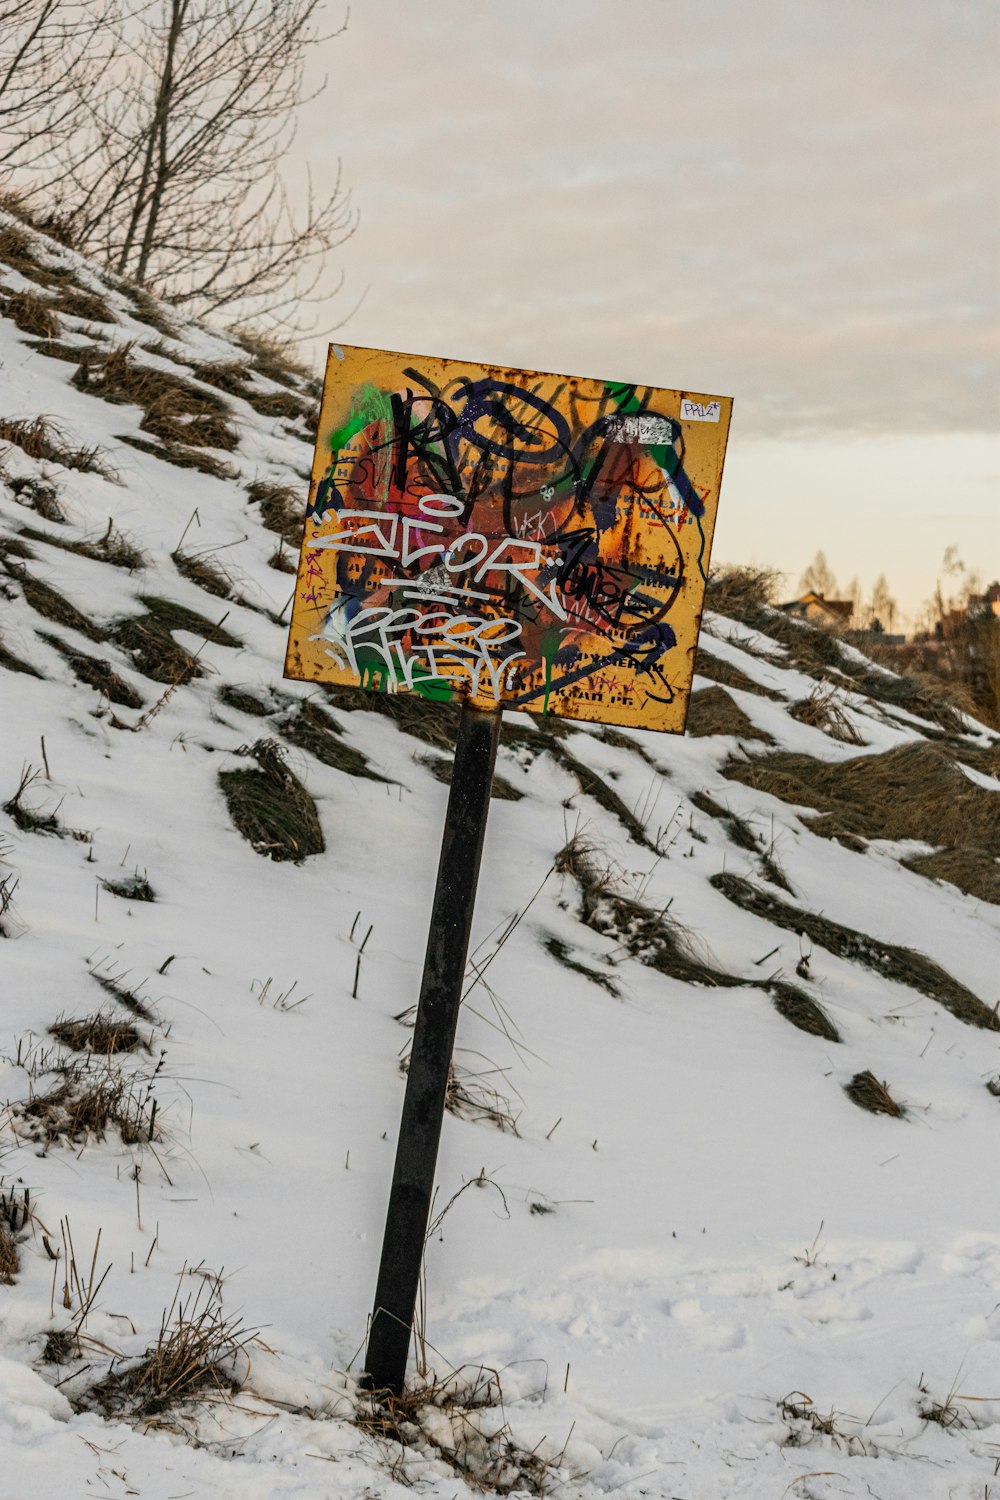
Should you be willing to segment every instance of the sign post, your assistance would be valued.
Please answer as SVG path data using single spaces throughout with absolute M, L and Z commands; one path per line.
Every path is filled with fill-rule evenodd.
M 423 971 L 365 1365 L 371 1388 L 398 1394 L 402 1391 L 431 1202 L 449 1072 L 462 993 L 502 711 L 482 712 L 464 702 L 462 708 Z
M 503 709 L 677 733 L 684 730 L 732 403 L 728 398 L 334 345 L 330 351 L 285 667 L 288 678 L 461 703 L 458 738 L 365 1365 L 369 1387 L 398 1394 L 403 1387 Z

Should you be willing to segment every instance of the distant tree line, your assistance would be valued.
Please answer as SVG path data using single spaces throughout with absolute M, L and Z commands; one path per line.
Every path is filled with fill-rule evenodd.
M 307 95 L 304 70 L 311 51 L 331 38 L 319 29 L 324 0 L 0 0 L 0 189 L 7 204 L 130 280 L 201 315 L 225 313 L 288 325 L 316 290 L 329 253 L 353 231 L 356 218 L 339 176 L 314 190 L 310 180 L 301 204 L 291 203 L 283 170 L 292 152 L 298 109 L 324 89 L 325 80 Z

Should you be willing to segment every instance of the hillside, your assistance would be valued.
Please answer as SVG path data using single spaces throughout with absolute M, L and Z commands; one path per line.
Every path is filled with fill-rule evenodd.
M 260 341 L 210 333 L 0 212 L 0 951 L 4 1005 L 0 1045 L 0 1409 L 5 1494 L 395 1500 L 411 1490 L 445 1500 L 480 1492 L 697 1500 L 1000 1495 L 1000 1235 L 991 1194 L 1000 1122 L 1000 739 L 928 689 L 771 610 L 753 574 L 723 573 L 710 586 L 686 736 L 505 719 L 426 1268 L 425 1340 L 406 1410 L 387 1415 L 355 1388 L 374 1283 L 445 801 L 454 716 L 448 707 L 281 681 L 292 568 L 306 495 L 317 385 Z

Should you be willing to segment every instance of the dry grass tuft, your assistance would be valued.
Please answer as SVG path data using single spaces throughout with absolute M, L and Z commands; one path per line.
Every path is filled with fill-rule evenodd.
M 838 689 L 836 684 L 827 680 L 819 680 L 814 686 L 807 698 L 796 701 L 788 709 L 789 715 L 798 721 L 817 728 L 837 740 L 859 746 L 865 743 L 837 697 Z
M 146 1000 L 141 996 L 142 984 L 129 986 L 126 982 L 128 971 L 116 973 L 102 969 L 101 964 L 89 969 L 91 975 L 104 991 L 133 1016 L 151 1025 L 157 1024 L 157 1019 Z
M 129 876 L 118 879 L 101 879 L 102 886 L 111 893 L 123 899 L 151 903 L 156 901 L 157 897 L 145 874 L 140 875 L 138 871 Z
M 0 638 L 0 667 L 10 671 L 26 675 L 30 675 L 42 681 L 44 675 L 33 666 L 10 651 Z
M 117 440 L 176 467 L 191 469 L 221 480 L 231 480 L 238 477 L 238 471 L 234 466 L 219 459 L 209 452 L 181 444 L 152 442 L 130 434 L 115 434 Z
M 231 361 L 227 362 L 192 362 L 190 366 L 193 374 L 201 381 L 223 391 L 229 395 L 241 398 L 245 397 L 247 384 L 252 380 L 253 372 L 252 364 L 246 361 Z M 168 352 L 162 357 L 173 358 Z
M 996 857 L 979 849 L 961 849 L 952 847 L 902 861 L 904 867 L 929 879 L 948 882 L 962 891 L 988 903 L 1000 905 L 1000 866 Z
M 445 1463 L 477 1491 L 502 1495 L 545 1495 L 553 1491 L 570 1476 L 560 1478 L 563 1453 L 542 1457 L 541 1443 L 529 1452 L 516 1443 L 505 1414 L 499 1373 L 482 1369 L 467 1372 L 464 1366 L 441 1381 L 433 1374 L 396 1397 L 386 1391 L 360 1392 L 354 1420 L 361 1430 L 391 1450 L 386 1454 L 393 1477 L 404 1484 L 413 1482 L 407 1470 L 407 1458 Z
M 59 625 L 78 631 L 94 641 L 99 642 L 107 639 L 106 632 L 78 609 L 51 585 L 41 580 L 33 578 L 23 569 L 9 568 L 21 586 L 25 600 L 37 613 Z
M 866 1070 L 856 1074 L 844 1088 L 849 1098 L 859 1107 L 876 1114 L 886 1114 L 896 1118 L 904 1118 L 905 1109 L 893 1099 L 885 1082 L 880 1082 L 871 1071 Z
M 358 750 L 344 742 L 340 725 L 316 703 L 307 701 L 302 703 L 279 726 L 282 737 L 295 747 L 311 754 L 323 763 L 346 774 L 389 784 L 390 779 L 371 769 L 366 757 Z
M 164 631 L 183 631 L 200 637 L 210 643 L 236 649 L 242 646 L 242 642 L 221 626 L 193 610 L 163 597 L 142 595 L 139 600 L 146 608 L 148 615 Z
M 204 554 L 176 550 L 171 554 L 172 560 L 180 573 L 203 590 L 216 597 L 230 600 L 233 596 L 233 580 L 223 567 Z
M 772 997 L 775 1008 L 781 1016 L 797 1028 L 807 1033 L 838 1044 L 841 1038 L 836 1028 L 820 1005 L 802 989 L 786 981 L 773 980 L 765 982 L 764 987 Z
M 263 739 L 236 752 L 250 756 L 257 762 L 258 770 L 243 769 L 219 772 L 219 781 L 231 818 L 240 833 L 258 853 L 276 860 L 299 862 L 311 855 L 324 852 L 325 844 L 315 802 L 305 788 L 287 767 L 282 749 L 275 740 Z
M 81 1060 L 70 1063 L 61 1069 L 61 1081 L 49 1093 L 33 1095 L 30 1099 L 11 1107 L 18 1135 L 35 1141 L 47 1148 L 63 1142 L 81 1144 L 93 1139 L 103 1140 L 114 1131 L 126 1146 L 147 1143 L 156 1138 L 156 1105 L 153 1086 L 163 1060 L 145 1074 L 127 1073 L 110 1057 L 88 1052 Z
M 41 772 L 26 764 L 22 769 L 20 780 L 14 795 L 2 805 L 2 809 L 22 832 L 63 837 L 66 832 L 62 827 L 55 813 L 43 813 L 25 805 L 24 798 L 26 793 L 38 779 Z
M 152 328 L 164 338 L 175 340 L 181 339 L 182 334 L 170 319 L 168 311 L 151 296 L 137 288 L 130 288 L 131 314 L 134 319 Z
M 239 433 L 225 421 L 231 414 L 227 403 L 212 391 L 199 387 L 176 372 L 141 363 L 134 358 L 134 343 L 124 343 L 100 355 L 84 354 L 72 382 L 77 388 L 99 396 L 112 403 L 138 406 L 143 410 L 142 429 L 168 445 L 180 444 L 189 447 L 219 448 L 230 451 L 238 445 Z
M 57 339 L 28 340 L 28 347 L 48 358 L 78 365 L 84 355 L 97 356 L 104 352 L 101 345 L 95 342 L 84 344 Z
M 263 524 L 266 528 L 279 535 L 285 543 L 297 550 L 301 545 L 304 530 L 306 502 L 295 487 L 256 479 L 246 489 L 251 503 L 259 507 Z
M 611 870 L 599 864 L 595 847 L 577 834 L 555 857 L 556 872 L 572 875 L 581 891 L 580 919 L 593 930 L 618 942 L 626 954 L 661 973 L 688 983 L 713 987 L 739 986 L 743 981 L 720 970 L 700 954 L 694 936 L 664 910 L 657 911 L 616 890 Z
M 132 540 L 117 529 L 110 518 L 105 531 L 98 536 L 75 541 L 52 535 L 30 527 L 24 527 L 21 534 L 34 541 L 41 542 L 92 560 L 123 568 L 131 572 L 145 568 L 148 564 L 148 558 Z
M 692 804 L 701 811 L 721 822 L 733 843 L 747 851 L 757 855 L 767 879 L 792 895 L 796 894 L 794 890 L 774 856 L 773 845 L 766 848 L 753 830 L 749 822 L 730 810 L 723 807 L 706 793 L 699 791 L 691 795 Z
M 148 1043 L 130 1022 L 119 1020 L 105 1014 L 100 1014 L 77 1020 L 59 1020 L 48 1028 L 50 1034 L 60 1043 L 73 1051 L 79 1052 L 84 1051 L 104 1056 L 120 1053 L 131 1053 L 143 1049 L 148 1050 Z
M 323 689 L 335 708 L 345 712 L 358 711 L 373 712 L 392 719 L 400 730 L 427 744 L 454 752 L 460 711 L 458 704 L 425 699 L 413 693 L 397 693 L 369 692 L 357 687 L 330 684 Z
M 847 836 L 898 840 L 911 839 L 963 849 L 978 848 L 990 854 L 1000 853 L 1000 796 L 971 781 L 942 750 L 921 740 L 885 752 L 833 763 L 788 751 L 746 759 L 733 758 L 722 768 L 723 774 L 786 801 L 817 808 L 821 815 L 806 824 L 814 832 L 830 837 Z
M 543 941 L 543 947 L 555 960 L 570 971 L 581 975 L 616 998 L 620 998 L 620 992 L 617 986 L 609 976 L 601 973 L 580 962 L 573 957 L 567 945 L 554 934 L 547 934 Z
M 113 638 L 130 657 L 136 670 L 152 680 L 172 686 L 180 685 L 202 675 L 202 670 L 195 656 L 177 641 L 149 614 L 119 622 L 113 629 Z
M 98 293 L 75 284 L 68 284 L 61 289 L 54 303 L 60 313 L 92 323 L 109 324 L 118 324 L 119 320 L 108 301 Z
M 758 628 L 756 623 L 762 612 L 774 604 L 778 596 L 778 586 L 782 575 L 773 569 L 738 566 L 722 566 L 712 569 L 706 585 L 705 598 L 706 607 L 715 612 Z
M 18 329 L 36 339 L 56 339 L 62 331 L 60 321 L 52 301 L 31 291 L 22 291 L 14 294 L 0 293 L 0 313 L 13 321 Z
M 431 753 L 416 755 L 417 762 L 427 769 L 436 780 L 450 787 L 453 777 L 454 761 L 446 757 Z M 518 801 L 525 795 L 499 774 L 495 774 L 492 781 L 490 794 L 491 798 L 499 800 Z
M 108 661 L 92 657 L 85 653 L 77 651 L 50 633 L 39 631 L 39 636 L 62 655 L 78 680 L 92 687 L 113 703 L 130 708 L 137 709 L 143 706 L 143 699 L 128 683 L 115 672 Z
M 708 678 L 726 688 L 734 688 L 745 691 L 777 701 L 784 701 L 783 696 L 780 692 L 765 687 L 733 664 L 699 646 L 695 658 L 695 673 Z
M 59 502 L 57 489 L 54 484 L 38 477 L 20 476 L 7 481 L 9 487 L 18 503 L 27 506 L 47 521 L 59 524 L 66 523 L 66 516 Z
M 758 728 L 735 702 L 727 691 L 719 685 L 694 692 L 690 695 L 685 733 L 690 736 L 733 735 L 746 739 L 754 739 L 767 743 L 774 743 L 772 736 L 762 729 Z
M 186 1403 L 234 1393 L 249 1370 L 247 1347 L 256 1335 L 239 1318 L 226 1316 L 222 1306 L 222 1278 L 198 1268 L 183 1268 L 172 1303 L 163 1315 L 158 1338 L 133 1367 L 113 1372 L 78 1398 L 78 1409 L 98 1410 L 106 1416 L 163 1425 L 162 1418 Z M 186 1276 L 198 1278 L 197 1290 L 182 1300 L 181 1294 Z
M 83 472 L 95 473 L 111 481 L 117 477 L 101 458 L 99 447 L 74 447 L 69 444 L 55 423 L 42 415 L 30 420 L 0 417 L 0 441 L 12 442 L 30 457 L 56 463 L 66 468 Z
M 290 388 L 297 388 L 304 382 L 311 382 L 313 372 L 296 357 L 293 344 L 255 329 L 235 328 L 229 331 L 232 338 L 250 357 L 253 369 L 266 378 Z
M 232 685 L 226 685 L 219 689 L 218 695 L 220 700 L 229 707 L 241 712 L 257 717 L 265 717 L 273 711 L 272 706 L 258 697 L 247 689 Z
M 721 873 L 710 877 L 710 884 L 735 904 L 779 928 L 806 934 L 818 945 L 842 959 L 860 964 L 887 979 L 906 985 L 940 1004 L 958 1019 L 969 1025 L 993 1031 L 1000 1031 L 1000 1020 L 996 1007 L 991 1008 L 930 958 L 912 949 L 892 944 L 833 922 L 826 918 L 790 905 L 768 892 L 759 889 L 743 878 L 729 873 Z

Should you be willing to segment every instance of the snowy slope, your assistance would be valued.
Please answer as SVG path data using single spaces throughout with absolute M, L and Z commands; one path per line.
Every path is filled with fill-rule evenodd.
M 447 1211 L 427 1246 L 426 1380 L 489 1389 L 464 1417 L 450 1398 L 416 1413 L 406 1446 L 362 1423 L 355 1382 L 374 1285 L 410 1034 L 447 790 L 433 769 L 444 753 L 371 706 L 280 680 L 290 579 L 253 484 L 307 489 L 309 383 L 291 374 L 219 376 L 217 367 L 254 363 L 244 349 L 114 285 L 78 257 L 0 214 L 0 798 L 2 1159 L 10 1285 L 0 1285 L 0 1410 L 5 1498 L 91 1493 L 221 1497 L 462 1496 L 491 1475 L 508 1492 L 669 1497 L 987 1496 L 1000 1490 L 1000 1232 L 993 1193 L 998 1133 L 1000 907 L 901 864 L 955 839 L 878 836 L 830 839 L 808 827 L 816 803 L 778 795 L 731 771 L 731 759 L 786 750 L 835 765 L 913 745 L 949 755 L 997 868 L 995 736 L 968 721 L 949 727 L 834 672 L 821 690 L 787 635 L 706 611 L 695 700 L 711 706 L 734 668 L 751 686 L 724 689 L 751 729 L 670 737 L 574 728 L 557 739 L 511 714 L 497 771 L 516 795 L 493 800 L 474 935 L 477 964 L 496 954 L 463 1008 L 456 1059 L 466 1098 L 444 1124 L 437 1208 Z M 268 737 L 284 743 L 287 766 L 315 801 L 325 849 L 296 863 L 273 861 L 242 838 L 228 813 L 219 774 L 256 767 L 246 748 Z M 177 1290 L 189 1313 L 217 1307 L 221 1371 L 240 1387 L 142 1411 L 126 1380 L 175 1315 Z M 128 343 L 127 367 L 179 376 L 232 431 L 228 450 L 178 443 L 197 413 L 111 395 L 101 356 Z M 52 1095 L 115 1076 L 126 1091 L 126 1131 L 62 1133 Z M 105 1060 L 57 1041 L 49 1027 L 98 1015 L 135 1028 L 140 1046 Z M 151 676 L 124 620 L 196 655 L 197 677 Z M 967 999 L 964 1020 L 939 980 L 905 983 L 884 945 L 925 954 Z M 96 447 L 101 473 L 37 455 L 23 426 L 42 416 L 63 457 Z M 899 1118 L 858 1107 L 846 1087 L 868 1071 L 905 1111 Z M 840 1041 L 789 1024 L 780 985 L 818 1006 Z M 876 940 L 839 951 L 797 931 L 795 914 Z M 304 701 L 322 709 L 327 760 L 293 742 Z M 724 874 L 793 909 L 778 920 L 738 904 Z M 825 729 L 789 713 L 815 690 L 839 706 Z M 115 673 L 117 703 L 83 679 L 97 661 Z M 228 632 L 228 644 L 150 600 L 181 606 Z M 228 478 L 166 461 L 172 455 L 229 466 Z M 111 892 L 131 877 L 148 881 L 154 901 Z M 679 953 L 717 983 L 676 978 Z

